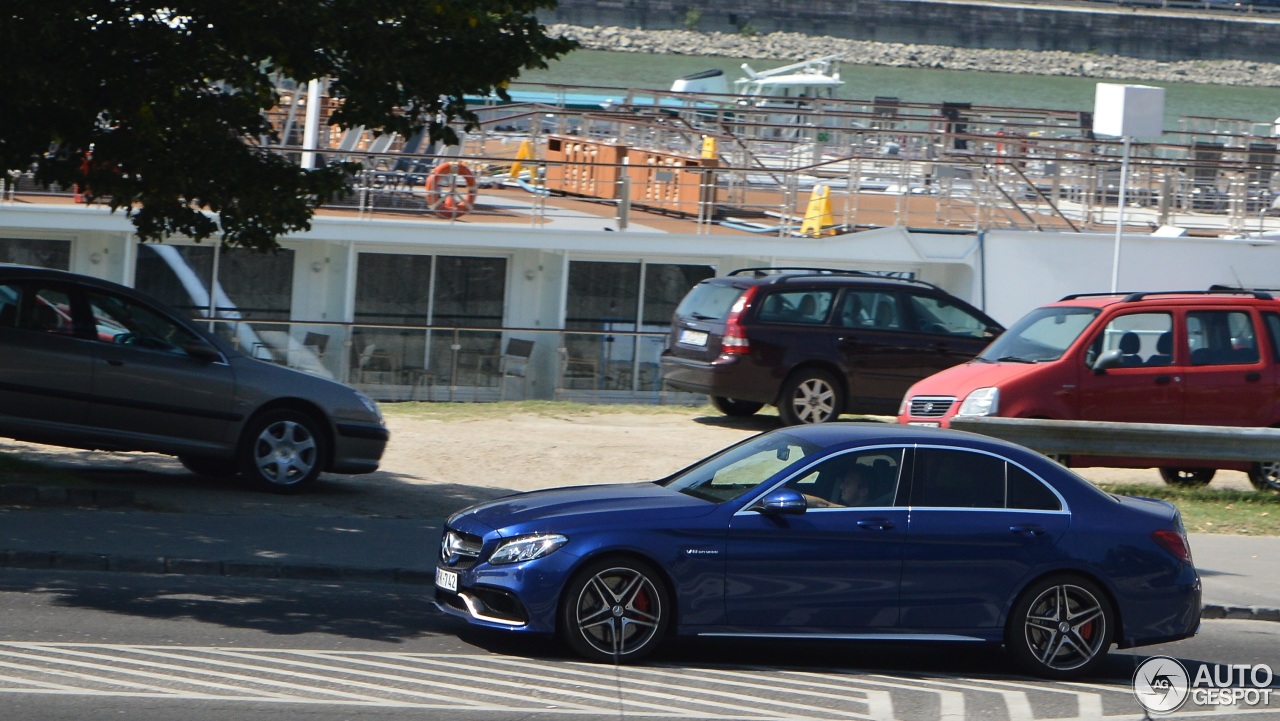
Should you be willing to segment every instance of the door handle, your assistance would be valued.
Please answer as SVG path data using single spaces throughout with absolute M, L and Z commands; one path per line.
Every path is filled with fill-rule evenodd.
M 894 523 L 888 519 L 876 518 L 871 519 L 866 519 L 857 521 L 857 525 L 861 528 L 869 530 L 889 530 L 894 527 Z
M 1022 535 L 1037 536 L 1043 535 L 1045 533 L 1045 529 L 1041 526 L 1036 524 L 1027 524 L 1023 525 L 1015 525 L 1010 527 L 1010 530 L 1014 533 Z
M 1257 372 L 1248 372 L 1245 376 L 1246 382 L 1256 382 L 1261 380 L 1261 374 Z
M 1159 375 L 1154 377 L 1154 381 L 1156 385 L 1165 385 L 1170 384 L 1171 380 L 1170 376 L 1166 375 Z

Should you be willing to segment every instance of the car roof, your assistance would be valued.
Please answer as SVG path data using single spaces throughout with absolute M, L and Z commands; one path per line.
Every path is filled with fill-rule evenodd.
M 946 293 L 936 285 L 918 279 L 857 270 L 797 267 L 759 267 L 737 269 L 723 276 L 707 279 L 704 283 L 710 281 L 743 285 L 754 285 L 805 284 L 844 286 L 854 284 L 884 285 L 889 286 L 924 288 Z
M 883 443 L 887 444 L 912 445 L 952 444 L 965 447 L 992 450 L 1006 453 L 1010 451 L 1025 453 L 1032 453 L 1022 446 L 988 436 L 965 431 L 891 423 L 855 421 L 838 422 L 789 426 L 774 432 L 789 434 L 824 447 L 847 445 L 855 446 Z
M 1253 305 L 1260 303 L 1274 303 L 1275 299 L 1271 292 L 1262 290 L 1214 287 L 1206 290 L 1147 291 L 1106 293 L 1083 293 L 1067 295 L 1055 303 L 1049 304 L 1055 306 L 1082 307 L 1095 307 L 1102 308 L 1119 304 L 1161 303 L 1182 306 L 1230 306 Z

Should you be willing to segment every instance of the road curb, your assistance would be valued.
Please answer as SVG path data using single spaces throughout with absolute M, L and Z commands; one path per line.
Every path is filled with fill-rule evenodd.
M 40 486 L 20 484 L 0 484 L 0 506 L 58 506 L 112 508 L 136 505 L 135 491 L 122 489 L 90 488 L 72 488 L 57 486 Z
M 122 572 L 161 575 L 190 575 L 292 580 L 385 583 L 420 586 L 434 584 L 434 572 L 419 569 L 351 567 L 322 564 L 298 564 L 271 562 L 237 561 L 83 553 L 45 552 L 18 550 L 0 550 L 0 567 L 31 570 L 58 570 Z
M 434 584 L 434 571 L 421 569 L 354 567 L 323 564 L 304 564 L 273 562 L 233 561 L 105 554 L 0 550 L 0 567 L 31 570 L 103 571 L 167 575 L 188 575 L 316 581 L 376 583 L 428 586 Z M 1208 603 L 1202 606 L 1201 620 L 1244 620 L 1280 622 L 1280 608 L 1261 606 L 1240 606 Z

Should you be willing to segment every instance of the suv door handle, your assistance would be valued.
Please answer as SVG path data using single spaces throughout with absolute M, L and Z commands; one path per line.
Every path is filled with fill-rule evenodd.
M 869 530 L 889 530 L 894 527 L 894 523 L 888 519 L 880 518 L 871 518 L 857 521 L 857 525 L 861 528 Z
M 1159 375 L 1154 377 L 1154 381 L 1156 385 L 1164 385 L 1169 384 L 1171 380 L 1170 376 L 1166 375 Z
M 1016 534 L 1032 536 L 1039 536 L 1044 534 L 1045 530 L 1042 526 L 1035 524 L 1024 524 L 1022 525 L 1015 525 L 1010 527 L 1010 531 Z
M 1248 372 L 1245 376 L 1245 382 L 1256 382 L 1261 380 L 1261 374 L 1257 372 Z

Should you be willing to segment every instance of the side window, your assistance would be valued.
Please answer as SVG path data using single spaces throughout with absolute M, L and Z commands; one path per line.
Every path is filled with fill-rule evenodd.
M 1101 354 L 1111 350 L 1119 350 L 1121 357 L 1120 367 L 1165 366 L 1173 364 L 1173 328 L 1171 315 L 1165 312 L 1130 313 L 1115 317 L 1109 322 L 1094 340 L 1085 356 L 1085 365 L 1092 366 Z
M 919 332 L 979 338 L 984 337 L 987 329 L 986 323 L 966 310 L 951 303 L 945 298 L 914 294 L 908 296 L 916 328 Z
M 847 453 L 824 461 L 810 472 L 787 483 L 787 487 L 804 494 L 810 507 L 882 507 L 894 505 L 899 479 L 903 449 L 895 448 Z
M 65 292 L 32 284 L 16 284 L 0 285 L 0 327 L 64 335 L 75 335 L 70 296 Z
M 808 291 L 776 291 L 768 293 L 762 302 L 761 308 L 756 317 L 759 322 L 817 325 L 825 323 L 833 304 L 835 293 L 829 290 L 812 290 Z
M 100 293 L 90 293 L 88 297 L 95 326 L 95 337 L 102 342 L 133 346 L 150 350 L 179 354 L 185 354 L 184 346 L 190 341 L 199 340 L 197 336 L 168 318 L 147 307 L 122 297 Z
M 902 327 L 896 294 L 888 292 L 857 290 L 847 290 L 841 300 L 839 311 L 836 321 L 839 325 L 846 327 L 886 329 L 898 329 Z
M 1270 341 L 1271 354 L 1273 362 L 1280 362 L 1280 314 L 1272 313 L 1265 313 L 1263 316 L 1266 324 Z
M 1006 468 L 1007 478 L 1007 508 L 1020 509 L 1054 511 L 1061 510 L 1061 504 L 1057 496 L 1041 481 L 1020 467 L 1008 463 Z
M 1249 364 L 1258 362 L 1259 356 L 1256 333 L 1249 313 L 1242 311 L 1192 311 L 1187 314 L 1187 330 L 1191 364 L 1195 366 L 1216 365 Z
M 954 508 L 1005 508 L 1005 460 L 981 453 L 951 449 L 921 448 L 916 451 L 911 502 L 913 506 Z

